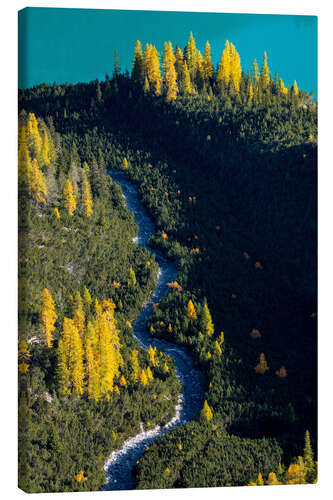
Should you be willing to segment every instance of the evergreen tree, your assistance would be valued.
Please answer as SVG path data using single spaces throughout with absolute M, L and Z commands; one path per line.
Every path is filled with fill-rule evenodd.
M 134 58 L 132 66 L 132 80 L 138 85 L 142 85 L 144 77 L 144 57 L 142 51 L 141 42 L 137 39 L 136 43 L 134 55 Z
M 303 456 L 304 460 L 305 476 L 307 484 L 308 483 L 314 483 L 316 479 L 316 469 L 315 464 L 313 458 L 313 453 L 311 445 L 310 434 L 308 430 L 305 433 L 304 452 Z
M 121 69 L 120 68 L 119 58 L 118 55 L 117 50 L 115 50 L 114 55 L 114 65 L 113 74 L 113 78 L 117 78 L 120 74 Z M 142 50 L 141 53 L 142 55 Z

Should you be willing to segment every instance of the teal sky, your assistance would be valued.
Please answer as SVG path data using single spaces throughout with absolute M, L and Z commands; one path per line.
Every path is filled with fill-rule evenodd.
M 122 71 L 131 66 L 135 42 L 138 38 L 144 47 L 147 42 L 154 44 L 161 53 L 165 40 L 170 40 L 175 47 L 176 43 L 183 49 L 192 30 L 197 46 L 203 52 L 207 38 L 211 45 L 213 63 L 219 62 L 226 39 L 234 44 L 241 57 L 242 69 L 246 71 L 250 68 L 255 57 L 261 66 L 264 50 L 268 55 L 269 67 L 273 75 L 276 70 L 286 85 L 292 85 L 295 78 L 300 88 L 308 92 L 314 91 L 317 97 L 317 17 L 309 16 L 203 13 L 110 10 L 45 8 L 27 8 L 19 12 L 19 88 L 25 88 L 42 83 L 71 83 L 90 81 L 95 78 L 104 79 L 105 73 L 112 74 L 114 51 L 118 52 Z

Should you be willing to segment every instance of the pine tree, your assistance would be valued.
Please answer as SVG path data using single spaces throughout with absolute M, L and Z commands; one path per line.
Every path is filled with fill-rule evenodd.
M 118 55 L 117 50 L 115 50 L 114 55 L 114 65 L 113 74 L 113 78 L 117 78 L 119 75 L 121 70 L 120 67 L 119 59 Z
M 64 206 L 70 216 L 73 216 L 73 214 L 76 209 L 76 200 L 73 193 L 73 187 L 71 182 L 68 178 L 65 184 L 63 193 L 64 199 Z
M 132 66 L 132 80 L 138 85 L 142 85 L 142 84 L 144 77 L 144 56 L 143 56 L 141 44 L 139 40 L 137 40 L 136 43 L 133 63 Z
M 200 319 L 200 327 L 203 334 L 209 337 L 211 337 L 214 333 L 214 326 L 212 320 L 212 319 L 208 306 L 207 302 L 205 300 L 204 304 Z
M 305 434 L 304 449 L 304 453 L 303 453 L 305 473 L 306 482 L 309 483 L 314 483 L 316 480 L 316 469 L 315 464 L 313 458 L 313 453 L 311 445 L 310 434 L 308 430 L 307 430 Z
M 57 316 L 53 299 L 51 294 L 48 289 L 44 288 L 42 295 L 42 300 L 41 321 L 46 343 L 48 347 L 51 347 L 53 342 L 53 337 L 52 333 L 55 329 L 55 326 L 54 326 L 58 316 Z
M 234 45 L 231 42 L 230 47 L 230 79 L 238 95 L 240 88 L 242 70 L 241 67 L 240 57 Z
M 197 316 L 194 305 L 191 299 L 190 299 L 187 306 L 187 316 L 189 319 L 196 320 L 197 318 Z
M 208 404 L 207 400 L 205 400 L 203 408 L 201 411 L 201 416 L 208 422 L 212 420 L 213 416 L 212 410 L 211 409 Z

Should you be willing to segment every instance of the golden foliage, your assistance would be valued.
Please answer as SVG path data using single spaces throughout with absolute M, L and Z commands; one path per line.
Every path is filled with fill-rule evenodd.
M 267 365 L 267 364 L 264 353 L 261 353 L 260 356 L 260 360 L 258 365 L 256 365 L 255 370 L 256 373 L 263 374 L 270 369 L 269 368 Z
M 191 299 L 190 299 L 187 306 L 187 316 L 189 319 L 196 320 L 197 318 L 197 316 L 194 305 Z
M 52 347 L 53 337 L 52 333 L 55 329 L 55 323 L 58 317 L 56 313 L 55 308 L 54 302 L 51 294 L 48 289 L 45 288 L 42 293 L 42 302 L 41 319 L 42 327 L 44 334 L 46 343 L 48 347 Z

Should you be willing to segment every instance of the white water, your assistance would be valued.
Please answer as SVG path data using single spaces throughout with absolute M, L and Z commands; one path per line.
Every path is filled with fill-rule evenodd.
M 159 251 L 155 252 L 158 267 L 157 284 L 151 301 L 144 304 L 140 315 L 133 326 L 133 333 L 140 346 L 146 349 L 151 345 L 161 351 L 172 356 L 176 364 L 176 374 L 182 385 L 182 392 L 179 396 L 175 411 L 175 415 L 165 426 L 157 426 L 151 430 L 145 431 L 141 423 L 140 428 L 140 433 L 133 437 L 128 439 L 119 450 L 113 451 L 105 463 L 104 468 L 106 472 L 106 484 L 104 490 L 126 490 L 135 488 L 135 481 L 132 475 L 132 468 L 145 450 L 153 441 L 169 432 L 174 428 L 189 421 L 201 409 L 203 401 L 203 379 L 202 374 L 195 370 L 192 360 L 185 348 L 167 341 L 152 337 L 146 329 L 146 322 L 153 312 L 153 303 L 159 302 L 169 291 L 166 283 L 174 281 L 177 275 L 177 269 L 174 263 L 167 260 Z M 113 180 L 121 186 L 126 203 L 129 209 L 134 212 L 135 220 L 139 227 L 138 236 L 132 239 L 135 243 L 148 248 L 148 243 L 155 230 L 154 226 L 138 198 L 136 187 L 126 177 L 122 172 L 113 171 L 109 173 Z

